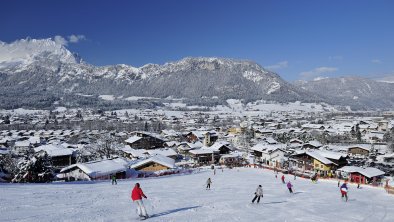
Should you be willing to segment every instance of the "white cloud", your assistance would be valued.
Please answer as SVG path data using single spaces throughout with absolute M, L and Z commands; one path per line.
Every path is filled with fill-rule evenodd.
M 376 64 L 380 64 L 383 62 L 381 60 L 377 59 L 372 59 L 371 62 Z
M 279 62 L 273 65 L 266 66 L 265 68 L 270 69 L 278 69 L 287 68 L 288 66 L 288 61 L 283 61 Z
M 301 72 L 300 75 L 302 79 L 312 79 L 316 77 L 321 76 L 322 74 L 335 72 L 339 69 L 335 67 L 318 67 L 314 69 L 309 71 Z
M 62 45 L 66 46 L 70 43 L 77 43 L 83 40 L 86 40 L 86 37 L 83 35 L 76 35 L 72 34 L 66 38 L 59 35 L 55 36 L 53 39 L 56 43 Z
M 78 43 L 79 41 L 86 40 L 86 37 L 83 35 L 73 35 L 75 34 L 68 36 L 69 42 L 72 43 Z
M 63 45 L 67 45 L 68 43 L 68 41 L 64 38 L 61 36 L 58 35 L 54 37 L 54 41 L 58 44 Z

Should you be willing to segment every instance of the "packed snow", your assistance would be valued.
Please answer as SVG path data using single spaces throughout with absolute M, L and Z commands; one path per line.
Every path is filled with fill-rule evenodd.
M 115 96 L 113 95 L 101 95 L 98 97 L 104 100 L 111 101 L 115 100 Z
M 294 193 L 290 194 L 285 185 L 281 183 L 280 179 L 275 177 L 272 171 L 260 169 L 242 168 L 238 169 L 217 169 L 215 176 L 212 170 L 203 171 L 189 175 L 127 180 L 118 181 L 118 185 L 113 185 L 108 181 L 82 183 L 26 184 L 7 184 L 1 185 L 0 194 L 0 221 L 139 221 L 135 204 L 130 200 L 131 187 L 138 181 L 148 198 L 144 201 L 148 214 L 152 216 L 148 221 L 270 221 L 345 221 L 392 221 L 394 217 L 394 196 L 387 195 L 382 188 L 363 187 L 357 190 L 356 186 L 350 185 L 348 202 L 341 200 L 336 181 L 326 181 L 320 180 L 315 184 L 306 179 L 298 178 L 295 181 L 292 175 L 285 175 L 286 181 L 290 180 L 294 187 Z M 259 183 L 263 188 L 263 197 L 259 204 L 250 204 Z M 210 176 L 212 180 L 211 190 L 205 190 L 206 181 Z

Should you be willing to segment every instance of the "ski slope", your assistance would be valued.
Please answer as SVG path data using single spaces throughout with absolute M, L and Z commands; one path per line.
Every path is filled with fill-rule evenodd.
M 0 184 L 0 221 L 96 221 L 139 221 L 136 211 L 136 206 L 130 201 L 130 194 L 133 184 L 138 181 L 148 198 L 144 202 L 149 215 L 154 215 L 146 221 L 200 221 L 311 221 L 315 222 L 326 221 L 394 221 L 394 196 L 387 195 L 382 189 L 366 187 L 359 189 L 351 185 L 349 189 L 349 202 L 341 201 L 339 190 L 335 181 L 319 181 L 316 185 L 307 180 L 286 175 L 286 181 L 290 179 L 294 186 L 294 194 L 290 194 L 285 185 L 280 182 L 281 173 L 276 180 L 272 171 L 259 169 L 241 168 L 233 169 L 217 170 L 215 176 L 211 170 L 189 175 L 144 179 L 138 179 L 118 181 L 118 185 L 111 185 L 110 181 L 90 183 L 81 183 L 67 184 L 63 183 L 47 184 Z M 255 190 L 260 183 L 263 187 L 264 197 L 259 204 L 251 204 Z M 211 190 L 205 190 L 205 181 L 211 176 L 213 182 Z

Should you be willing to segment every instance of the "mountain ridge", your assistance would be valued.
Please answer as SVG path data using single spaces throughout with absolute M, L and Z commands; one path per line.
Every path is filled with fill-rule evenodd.
M 33 39 L 23 39 L 8 44 L 0 41 L 0 100 L 1 108 L 28 107 L 49 107 L 55 104 L 68 106 L 90 105 L 94 106 L 99 105 L 111 106 L 108 101 L 104 103 L 98 96 L 109 94 L 124 98 L 131 96 L 165 98 L 186 98 L 189 103 L 217 104 L 224 103 L 228 99 L 241 99 L 245 102 L 264 100 L 284 103 L 297 101 L 308 102 L 321 102 L 365 108 L 369 108 L 368 101 L 364 99 L 349 103 L 349 98 L 332 95 L 325 95 L 314 90 L 311 82 L 300 84 L 292 84 L 284 80 L 276 73 L 270 71 L 253 61 L 226 58 L 208 57 L 186 57 L 177 61 L 167 62 L 162 65 L 149 63 L 139 67 L 121 64 L 102 66 L 95 66 L 85 62 L 76 54 L 69 51 L 65 46 L 50 39 L 37 40 Z M 394 107 L 394 103 L 387 100 L 383 104 Z M 78 95 L 93 95 L 93 98 L 82 98 Z M 124 106 L 137 105 L 123 101 Z M 372 107 L 383 108 L 378 104 L 372 104 Z M 213 101 L 206 101 L 214 97 L 220 99 Z M 157 101 L 149 105 L 160 105 Z

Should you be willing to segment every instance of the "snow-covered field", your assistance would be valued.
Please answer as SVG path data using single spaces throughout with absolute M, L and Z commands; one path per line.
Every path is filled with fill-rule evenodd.
M 190 175 L 165 177 L 159 178 L 118 181 L 118 185 L 112 186 L 109 181 L 81 184 L 12 184 L 0 185 L 0 221 L 139 221 L 135 206 L 130 199 L 130 192 L 134 183 L 138 181 L 148 198 L 145 202 L 148 213 L 153 216 L 147 221 L 216 221 L 316 221 L 394 221 L 394 196 L 387 195 L 382 189 L 365 187 L 360 189 L 350 185 L 349 201 L 345 202 L 341 200 L 336 182 L 320 181 L 316 184 L 301 178 L 294 179 L 289 175 L 286 180 L 290 179 L 294 186 L 295 193 L 291 195 L 279 179 L 275 178 L 272 171 L 257 169 L 225 169 L 223 173 L 218 169 L 215 176 L 211 171 L 198 173 Z M 256 188 L 260 183 L 264 188 L 264 197 L 258 205 L 250 203 Z M 213 178 L 212 190 L 205 190 L 205 183 L 208 177 Z

